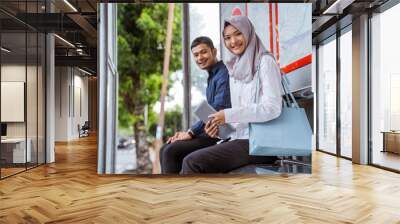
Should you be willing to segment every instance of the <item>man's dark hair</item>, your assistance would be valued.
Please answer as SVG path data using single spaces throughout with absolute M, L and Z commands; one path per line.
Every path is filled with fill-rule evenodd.
M 191 49 L 192 49 L 200 44 L 205 44 L 212 49 L 214 49 L 214 46 L 212 41 L 209 37 L 203 36 L 201 36 L 196 38 L 192 41 L 191 45 Z

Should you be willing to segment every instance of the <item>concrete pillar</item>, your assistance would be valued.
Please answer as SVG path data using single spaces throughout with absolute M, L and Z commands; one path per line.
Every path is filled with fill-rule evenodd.
M 55 129 L 55 49 L 54 34 L 47 34 L 46 37 L 46 163 L 50 163 L 55 162 L 55 147 L 54 143 Z
M 352 93 L 353 97 L 352 104 L 352 159 L 354 163 L 361 164 L 368 164 L 368 88 L 368 15 L 365 14 L 353 20 L 352 27 L 352 78 Z

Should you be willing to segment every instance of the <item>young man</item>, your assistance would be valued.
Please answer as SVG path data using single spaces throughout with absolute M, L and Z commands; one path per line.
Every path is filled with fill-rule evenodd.
M 191 50 L 196 63 L 200 68 L 208 72 L 207 88 L 206 90 L 207 102 L 217 111 L 231 107 L 229 84 L 229 76 L 228 71 L 223 62 L 217 60 L 217 49 L 215 48 L 211 39 L 202 35 L 194 40 L 191 45 Z M 188 155 L 193 152 L 200 149 L 211 146 L 216 144 L 219 139 L 209 137 L 204 130 L 205 125 L 202 121 L 198 121 L 186 132 L 178 132 L 167 140 L 167 144 L 163 146 L 160 152 L 160 156 L 161 170 L 162 174 L 177 174 L 181 171 L 183 159 Z

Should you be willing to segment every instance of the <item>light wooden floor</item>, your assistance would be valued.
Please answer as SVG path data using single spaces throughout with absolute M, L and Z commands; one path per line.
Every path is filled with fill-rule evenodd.
M 353 165 L 348 161 L 340 159 L 321 153 L 315 153 L 313 159 L 313 175 L 278 176 L 189 177 L 144 177 L 122 176 L 97 176 L 96 171 L 96 145 L 94 138 L 86 138 L 81 141 L 68 144 L 57 144 L 56 157 L 57 163 L 40 167 L 0 181 L 0 223 L 175 223 L 314 223 L 400 223 L 400 175 L 372 167 Z
M 12 175 L 25 170 L 25 168 L 1 168 L 1 176 L 2 178 L 5 177 Z

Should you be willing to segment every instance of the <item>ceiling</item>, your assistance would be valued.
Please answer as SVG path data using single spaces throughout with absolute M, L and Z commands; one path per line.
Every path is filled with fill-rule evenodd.
M 97 66 L 96 60 L 97 56 L 97 14 L 96 10 L 97 0 L 47 0 L 47 6 L 45 0 L 38 1 L 14 0 L 1 0 L 0 5 L 0 19 L 2 32 L 14 33 L 14 37 L 19 32 L 23 31 L 27 28 L 32 31 L 47 32 L 55 32 L 60 38 L 55 38 L 56 52 L 56 65 L 70 65 L 79 66 L 95 73 Z M 292 0 L 279 1 L 280 2 L 301 2 L 312 3 L 312 30 L 313 44 L 317 44 L 351 23 L 352 18 L 368 11 L 376 9 L 389 0 Z M 5 38 L 9 38 L 15 42 L 11 47 L 16 49 L 20 46 L 24 46 L 24 41 L 17 37 L 14 38 L 12 34 L 7 34 Z M 28 55 L 31 50 L 32 45 L 28 45 Z
M 2 45 L 13 51 L 8 55 L 11 58 L 32 53 L 34 55 L 37 44 L 28 44 L 25 53 L 25 37 L 24 32 L 27 31 L 28 43 L 33 36 L 29 32 L 40 33 L 49 32 L 57 34 L 55 41 L 56 66 L 61 66 L 65 65 L 72 66 L 78 66 L 95 74 L 97 66 L 96 60 L 97 56 L 97 14 L 96 10 L 97 4 L 97 0 L 47 0 L 47 5 L 45 0 L 34 1 L 18 0 L 1 0 L 0 5 L 0 21 L 2 33 Z
M 306 2 L 312 2 L 312 10 L 313 14 L 312 19 L 312 30 L 313 44 L 319 43 L 323 40 L 333 35 L 336 31 L 341 29 L 351 24 L 353 18 L 358 16 L 369 11 L 373 11 L 381 6 L 389 0 L 311 0 Z

